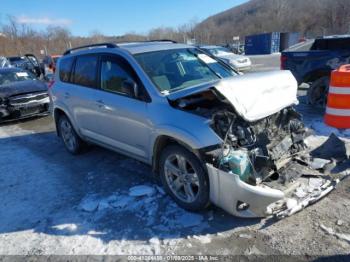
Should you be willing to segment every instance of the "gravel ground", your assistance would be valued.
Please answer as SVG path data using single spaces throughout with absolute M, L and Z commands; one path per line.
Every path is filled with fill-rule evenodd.
M 310 256 L 324 256 L 332 259 L 340 255 L 350 255 L 350 179 L 346 179 L 330 195 L 299 213 L 280 221 L 261 219 L 242 219 L 231 216 L 217 208 L 213 207 L 198 214 L 189 213 L 176 206 L 156 183 L 149 167 L 132 159 L 98 147 L 93 147 L 83 155 L 73 156 L 66 152 L 61 142 L 56 136 L 51 117 L 46 117 L 7 124 L 0 127 L 0 200 L 0 255 L 121 255 L 153 254 L 222 255 L 254 255 L 261 258 L 262 255 L 295 255 L 294 259 L 310 259 Z M 297 108 L 304 116 L 305 123 L 316 131 L 313 143 L 322 143 L 332 131 L 344 138 L 350 137 L 350 132 L 325 127 L 322 122 L 322 116 L 318 110 L 312 110 L 302 102 Z

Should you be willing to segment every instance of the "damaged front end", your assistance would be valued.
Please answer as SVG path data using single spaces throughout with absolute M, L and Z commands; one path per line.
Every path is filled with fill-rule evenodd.
M 42 115 L 46 115 L 49 113 L 49 109 L 50 101 L 47 92 L 35 92 L 31 93 L 15 95 L 9 97 L 3 98 L 0 97 L 0 122 L 9 121 L 16 119 L 20 119 L 33 116 Z
M 302 122 L 301 115 L 294 110 L 293 104 L 297 103 L 296 96 L 297 86 L 294 78 L 285 73 L 260 78 L 266 81 L 253 81 L 254 76 L 230 82 L 231 87 L 226 83 L 224 89 L 219 86 L 172 101 L 173 106 L 211 119 L 210 126 L 223 141 L 221 148 L 205 153 L 205 160 L 209 177 L 211 202 L 233 215 L 243 217 L 263 217 L 273 215 L 279 218 L 287 217 L 315 202 L 330 192 L 339 181 L 329 176 L 325 167 L 332 162 L 310 156 L 310 150 L 304 141 L 308 134 Z M 284 85 L 279 90 L 277 85 L 273 88 L 262 85 L 278 77 Z M 248 87 L 252 86 L 251 90 L 240 89 Z M 282 97 L 285 91 L 288 97 Z M 249 93 L 254 95 L 247 98 Z M 269 101 L 260 101 L 265 99 Z
M 314 159 L 310 154 L 310 150 L 304 142 L 307 135 L 300 116 L 293 108 L 288 107 L 273 115 L 252 123 L 246 122 L 232 114 L 229 125 L 225 125 L 222 116 L 213 118 L 214 128 L 218 133 L 225 132 L 222 150 L 208 152 L 209 158 L 207 165 L 211 190 L 210 194 L 212 202 L 234 215 L 244 217 L 262 217 L 272 215 L 282 218 L 293 214 L 318 200 L 330 192 L 339 181 L 332 178 L 323 169 L 330 161 Z

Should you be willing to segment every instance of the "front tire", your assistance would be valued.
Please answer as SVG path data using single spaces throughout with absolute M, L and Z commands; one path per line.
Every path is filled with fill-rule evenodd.
M 206 208 L 209 204 L 209 184 L 208 177 L 200 161 L 193 153 L 178 145 L 170 145 L 162 151 L 160 159 L 160 178 L 165 189 L 177 204 L 183 208 L 190 211 L 198 211 Z
M 58 122 L 59 133 L 64 143 L 65 147 L 68 151 L 69 152 L 74 155 L 78 154 L 82 152 L 84 147 L 85 147 L 85 144 L 80 138 L 75 131 L 72 125 L 67 116 L 63 115 L 61 115 Z
M 314 81 L 310 86 L 307 93 L 308 99 L 309 104 L 321 108 L 325 108 L 327 103 L 327 97 L 329 88 L 329 84 L 330 80 L 328 76 L 324 76 Z

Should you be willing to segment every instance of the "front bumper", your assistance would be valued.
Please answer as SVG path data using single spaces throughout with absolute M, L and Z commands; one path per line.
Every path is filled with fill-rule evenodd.
M 207 164 L 210 186 L 210 199 L 212 203 L 220 207 L 229 213 L 235 216 L 249 218 L 258 217 L 275 216 L 280 219 L 296 213 L 308 206 L 318 201 L 332 191 L 340 180 L 333 180 L 330 178 L 323 178 L 322 184 L 309 190 L 309 192 L 301 197 L 295 196 L 295 190 L 302 184 L 297 181 L 287 189 L 283 191 L 278 189 L 274 189 L 265 185 L 260 185 L 254 186 L 241 181 L 238 175 L 225 172 L 216 168 L 209 164 Z M 244 204 L 244 209 L 239 207 Z
M 11 103 L 10 105 L 6 106 L 0 106 L 0 121 L 4 121 L 16 119 L 20 119 L 30 117 L 37 115 L 40 115 L 47 114 L 49 111 L 50 100 L 48 96 L 44 98 L 39 100 L 35 100 L 24 103 Z

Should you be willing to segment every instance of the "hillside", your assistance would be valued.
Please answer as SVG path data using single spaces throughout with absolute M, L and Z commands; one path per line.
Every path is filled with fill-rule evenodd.
M 252 34 L 258 33 L 275 31 L 284 32 L 299 32 L 308 37 L 313 37 L 322 35 L 339 34 L 349 33 L 350 29 L 350 0 L 252 0 L 246 3 L 217 14 L 206 19 L 195 28 L 198 33 L 197 38 L 203 42 L 220 43 L 232 41 L 232 36 L 238 35 L 242 37 Z

